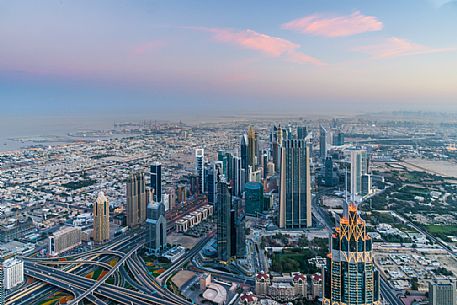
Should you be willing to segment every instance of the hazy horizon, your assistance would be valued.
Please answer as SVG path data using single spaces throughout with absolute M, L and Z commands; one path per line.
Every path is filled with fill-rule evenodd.
M 224 115 L 282 113 L 341 113 L 395 110 L 420 110 L 457 111 L 457 41 L 454 34 L 457 23 L 457 1 L 425 0 L 326 1 L 312 2 L 286 1 L 276 2 L 254 1 L 164 1 L 67 1 L 49 0 L 37 2 L 26 1 L 0 2 L 0 89 L 1 117 L 75 116 L 142 116 L 175 118 L 220 116 Z

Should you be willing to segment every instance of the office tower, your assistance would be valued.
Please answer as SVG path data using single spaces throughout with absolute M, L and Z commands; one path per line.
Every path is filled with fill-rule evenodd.
M 240 139 L 240 150 L 241 166 L 245 171 L 245 180 L 248 180 L 248 169 L 249 159 L 248 155 L 249 155 L 248 145 L 248 141 L 247 134 L 243 134 Z
M 109 210 L 109 203 L 103 192 L 100 192 L 96 201 L 93 207 L 93 239 L 95 243 L 102 243 L 109 240 L 110 236 Z
M 267 166 L 269 158 L 267 153 L 264 153 L 262 156 L 262 163 L 261 167 L 262 171 L 262 178 L 265 179 L 267 178 Z
M 302 228 L 312 226 L 311 205 L 311 187 L 310 166 L 309 145 L 303 140 L 292 139 L 294 140 L 283 140 L 281 158 L 280 201 L 280 215 L 279 222 L 280 228 Z
M 14 257 L 6 259 L 3 263 L 3 285 L 4 289 L 9 290 L 14 288 L 23 283 L 24 279 L 24 265 L 23 261 Z
M 367 158 L 367 152 L 364 150 L 352 150 L 351 153 L 351 194 L 354 198 L 357 196 L 362 195 L 362 176 L 366 174 L 368 170 Z
M 196 172 L 198 177 L 199 193 L 204 193 L 205 191 L 204 171 L 204 162 L 205 164 L 204 157 L 204 149 L 196 149 L 195 155 L 196 159 Z
M 223 174 L 224 174 L 228 182 L 232 185 L 233 185 L 234 177 L 235 177 L 234 166 L 234 157 L 232 153 L 228 152 L 226 152 L 224 156 L 223 170 Z
M 81 245 L 81 229 L 78 227 L 65 227 L 53 233 L 53 234 L 48 237 L 49 253 L 52 256 L 56 256 L 62 253 L 70 250 L 80 245 Z
M 344 133 L 340 130 L 336 130 L 333 134 L 333 145 L 337 146 L 341 146 L 344 145 L 344 141 L 345 141 L 344 137 Z
M 231 221 L 230 219 L 231 227 L 231 256 L 239 258 L 246 256 L 246 247 L 245 224 L 245 212 L 242 198 L 237 197 L 233 197 L 232 203 L 231 214 Z
M 359 216 L 356 204 L 350 203 L 348 206 L 346 203 L 345 211 L 330 239 L 330 252 L 327 256 L 325 265 L 323 271 L 323 305 L 355 305 L 364 304 L 368 305 L 373 304 L 378 305 L 381 303 L 379 274 L 374 265 L 372 251 L 372 240 L 367 233 L 365 221 Z
M 147 208 L 147 218 L 146 222 L 147 230 L 147 249 L 149 253 L 156 255 L 162 252 L 166 247 L 167 242 L 166 239 L 167 228 L 165 214 L 165 205 L 161 202 L 152 202 L 153 199 L 151 198 Z
M 307 133 L 307 128 L 303 126 L 299 126 L 298 128 L 297 126 L 297 138 L 300 139 L 305 139 L 306 135 L 307 137 L 308 131 Z
M 146 212 L 148 195 L 148 191 L 145 184 L 144 173 L 139 172 L 137 173 L 132 173 L 129 177 L 126 184 L 127 210 L 127 225 L 132 228 L 141 225 L 145 222 L 146 218 Z
M 256 171 L 257 169 L 257 148 L 258 150 L 257 143 L 257 136 L 255 131 L 253 127 L 251 125 L 248 130 L 248 135 L 247 133 L 248 141 L 248 166 L 252 166 L 252 171 Z
M 274 134 L 270 137 L 272 138 L 271 149 L 272 163 L 273 161 L 276 170 L 280 169 L 279 168 L 280 160 L 280 149 L 282 141 L 279 140 L 280 127 L 279 130 L 275 125 L 273 129 Z
M 161 173 L 162 171 L 162 167 L 161 163 L 157 162 L 155 162 L 151 165 L 150 169 L 150 173 L 151 177 L 150 186 L 151 188 L 154 192 L 154 201 L 159 203 L 162 199 L 162 177 Z
M 248 182 L 245 186 L 245 211 L 246 215 L 251 216 L 258 217 L 262 213 L 263 209 L 263 185 L 258 182 Z
M 337 183 L 336 178 L 333 171 L 333 161 L 332 157 L 328 156 L 329 157 L 326 157 L 324 164 L 324 185 L 327 186 L 335 186 Z
M 362 177 L 362 184 L 361 193 L 363 196 L 370 195 L 372 192 L 372 176 L 369 174 L 364 174 Z
M 328 141 L 327 136 L 327 131 L 321 124 L 320 129 L 319 140 L 320 154 L 320 158 L 324 161 L 327 155 L 327 145 Z
M 456 286 L 456 281 L 449 279 L 440 279 L 429 282 L 429 305 L 455 305 L 457 300 L 456 291 L 457 287 Z
M 217 243 L 218 259 L 222 261 L 226 261 L 230 258 L 231 250 L 231 240 L 230 236 L 231 232 L 230 228 L 231 216 L 231 205 L 232 197 L 230 193 L 230 187 L 226 180 L 224 176 L 220 176 L 217 183 L 216 215 L 217 229 Z
M 222 173 L 223 169 L 223 165 L 222 161 L 215 161 L 209 165 L 208 176 L 208 202 L 214 204 L 216 203 L 217 193 L 217 187 L 218 177 L 223 174 Z

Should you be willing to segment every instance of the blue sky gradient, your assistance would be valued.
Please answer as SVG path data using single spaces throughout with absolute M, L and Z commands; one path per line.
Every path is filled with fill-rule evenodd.
M 0 1 L 0 100 L 2 116 L 29 115 L 80 115 L 102 113 L 112 116 L 123 115 L 161 117 L 195 114 L 214 115 L 253 113 L 341 112 L 393 110 L 400 109 L 457 110 L 457 2 L 438 0 L 413 0 L 331 1 L 327 0 L 245 1 L 176 0 L 158 1 L 94 1 L 84 0 Z

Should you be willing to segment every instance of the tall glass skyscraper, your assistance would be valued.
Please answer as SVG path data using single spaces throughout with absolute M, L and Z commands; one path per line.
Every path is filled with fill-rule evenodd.
M 257 143 L 257 136 L 255 131 L 253 127 L 251 125 L 248 130 L 248 135 L 247 133 L 248 141 L 248 166 L 251 166 L 253 172 L 257 170 L 257 152 L 258 148 Z
M 226 181 L 224 176 L 220 176 L 220 178 L 217 183 L 216 213 L 217 231 L 217 243 L 218 259 L 222 261 L 228 261 L 231 255 L 231 205 L 232 197 L 230 191 L 230 186 Z
M 320 126 L 319 142 L 320 148 L 320 156 L 322 160 L 325 160 L 327 153 L 328 133 L 326 129 L 322 126 Z
M 204 162 L 205 164 L 204 157 L 204 149 L 196 149 L 195 158 L 196 156 L 196 173 L 198 178 L 199 192 L 203 194 L 205 192 L 204 169 Z
M 154 201 L 159 203 L 162 199 L 162 188 L 161 167 L 161 163 L 157 162 L 154 162 L 151 166 L 150 170 L 151 180 L 150 185 L 152 190 L 153 188 L 154 192 Z
M 374 266 L 372 252 L 372 240 L 366 231 L 366 226 L 365 222 L 358 214 L 356 203 L 351 203 L 345 207 L 343 216 L 331 237 L 330 248 L 330 252 L 327 256 L 327 260 L 323 276 L 323 305 L 363 305 L 380 304 L 380 289 L 379 274 L 377 270 Z
M 309 147 L 305 140 L 301 139 L 283 140 L 281 156 L 281 176 L 280 199 L 280 215 L 279 222 L 280 228 L 303 228 L 312 226 L 311 203 L 311 188 L 310 165 Z

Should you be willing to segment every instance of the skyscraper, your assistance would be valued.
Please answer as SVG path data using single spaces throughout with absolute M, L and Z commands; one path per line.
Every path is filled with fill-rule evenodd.
M 334 174 L 333 167 L 333 161 L 332 157 L 328 156 L 329 157 L 326 157 L 324 164 L 324 181 L 325 186 L 335 186 L 337 183 L 337 179 Z
M 231 235 L 231 256 L 238 258 L 246 256 L 246 246 L 245 223 L 245 214 L 243 202 L 241 198 L 237 197 L 233 197 L 232 203 L 231 214 Z
M 150 186 L 153 191 L 154 189 L 154 201 L 159 203 L 162 199 L 162 176 L 161 178 L 162 167 L 161 163 L 157 162 L 155 162 L 151 165 L 150 169 L 150 173 L 151 177 Z
M 372 251 L 372 238 L 367 234 L 365 222 L 358 213 L 356 204 L 351 203 L 344 208 L 344 213 L 330 240 L 330 252 L 327 256 L 323 274 L 323 305 L 361 305 L 380 304 L 380 287 L 379 274 L 374 265 Z
M 249 159 L 248 154 L 249 156 L 248 145 L 248 141 L 247 134 L 243 134 L 240 139 L 240 150 L 241 166 L 245 173 L 245 181 L 248 181 L 248 171 Z
M 241 196 L 241 194 L 243 190 L 243 186 L 242 181 L 244 181 L 241 164 L 241 158 L 236 156 L 234 157 L 233 158 L 233 169 L 234 173 L 233 182 L 233 187 L 234 195 L 239 196 Z
M 367 153 L 365 150 L 352 150 L 351 153 L 351 192 L 353 199 L 357 196 L 362 195 L 362 176 L 368 172 Z
M 280 199 L 280 217 L 279 222 L 280 228 L 301 228 L 312 226 L 311 206 L 311 188 L 310 165 L 309 147 L 305 140 L 301 139 L 283 140 L 281 159 L 281 176 Z
M 218 259 L 222 261 L 226 261 L 230 258 L 231 252 L 231 240 L 230 236 L 231 232 L 231 204 L 232 198 L 230 192 L 230 186 L 226 181 L 224 176 L 220 176 L 220 177 L 217 183 L 216 215 L 217 229 L 217 245 Z
M 257 170 L 257 149 L 258 151 L 257 142 L 257 136 L 255 131 L 253 127 L 251 125 L 248 130 L 248 135 L 247 133 L 248 141 L 248 166 L 251 166 L 253 172 Z
M 327 153 L 328 134 L 326 129 L 321 125 L 320 128 L 319 140 L 320 154 L 320 158 L 323 160 L 325 160 Z
M 262 183 L 256 182 L 249 182 L 245 184 L 245 214 L 251 216 L 258 216 L 262 213 L 264 204 L 263 187 Z
M 429 305 L 455 305 L 457 300 L 456 284 L 455 280 L 447 279 L 441 279 L 437 280 L 429 281 Z
M 152 198 L 151 198 L 147 208 L 147 218 L 146 222 L 147 230 L 147 249 L 150 254 L 156 255 L 162 252 L 165 248 L 167 243 L 166 240 L 166 235 L 167 227 L 166 229 L 165 207 L 163 202 L 153 202 Z
M 96 201 L 93 207 L 93 238 L 95 243 L 102 243 L 109 240 L 110 236 L 109 210 L 109 203 L 103 192 L 100 192 Z
M 127 209 L 127 225 L 130 227 L 136 227 L 144 223 L 146 219 L 146 210 L 147 206 L 148 192 L 145 184 L 144 173 L 139 172 L 137 173 L 132 173 L 128 179 L 126 185 Z
M 203 194 L 205 191 L 204 171 L 204 162 L 205 164 L 204 157 L 204 149 L 196 149 L 195 158 L 196 156 L 196 173 L 198 177 L 199 193 Z
M 212 163 L 210 163 L 207 178 L 208 176 L 208 202 L 214 204 L 217 202 L 217 188 L 218 178 L 222 173 L 222 169 L 223 165 L 222 161 L 216 161 Z
M 299 139 L 303 139 L 307 136 L 308 132 L 307 133 L 307 128 L 303 126 L 299 126 L 298 128 L 297 126 L 297 138 Z

